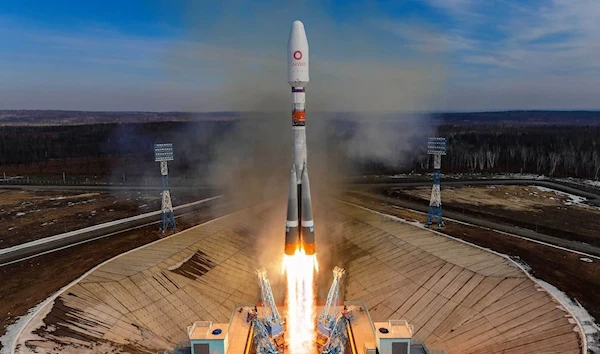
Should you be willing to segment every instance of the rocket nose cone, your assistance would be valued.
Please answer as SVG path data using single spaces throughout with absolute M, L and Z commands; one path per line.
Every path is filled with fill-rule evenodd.
M 296 32 L 300 33 L 304 33 L 305 31 L 304 26 L 302 22 L 298 20 L 295 20 L 292 24 L 292 33 Z
M 303 44 L 307 42 L 305 28 L 302 22 L 298 20 L 295 20 L 292 24 L 290 35 L 289 39 L 290 43 L 295 42 L 298 44 Z
M 293 22 L 288 43 L 288 53 L 287 57 L 288 61 L 288 83 L 293 86 L 304 87 L 309 83 L 309 47 L 305 30 L 303 23 L 297 20 Z

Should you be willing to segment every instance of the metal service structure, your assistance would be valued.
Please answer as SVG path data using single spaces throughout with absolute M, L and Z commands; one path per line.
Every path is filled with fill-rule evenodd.
M 308 350 L 301 354 L 375 354 L 379 349 L 379 353 L 402 353 L 411 354 L 411 349 L 415 349 L 411 342 L 414 330 L 413 326 L 404 320 L 381 322 L 373 322 L 366 305 L 362 302 L 344 301 L 340 296 L 341 279 L 345 272 L 343 268 L 335 267 L 333 271 L 334 275 L 325 306 L 321 308 L 321 315 L 317 318 L 318 331 L 314 350 Z M 258 305 L 250 303 L 235 303 L 229 323 L 213 323 L 209 321 L 197 321 L 187 328 L 190 344 L 191 354 L 297 354 L 290 347 L 283 332 L 289 329 L 283 317 L 279 314 L 265 269 L 256 270 L 261 290 L 261 299 Z M 446 354 L 440 350 L 435 353 Z
M 444 223 L 442 217 L 442 211 L 441 190 L 440 186 L 441 180 L 441 159 L 442 155 L 446 155 L 446 138 L 438 137 L 431 137 L 428 139 L 427 152 L 429 155 L 433 155 L 434 159 L 433 182 L 432 190 L 427 219 L 424 227 L 429 227 L 433 222 L 435 217 L 437 220 L 438 228 L 444 227 Z
M 160 162 L 160 167 L 162 178 L 162 182 L 163 190 L 162 195 L 161 216 L 162 214 L 161 230 L 164 235 L 168 227 L 171 227 L 173 231 L 176 231 L 176 226 L 171 198 L 169 189 L 168 178 L 168 166 L 167 162 L 174 160 L 173 144 L 169 143 L 162 143 L 160 144 L 154 144 L 154 150 L 155 162 Z

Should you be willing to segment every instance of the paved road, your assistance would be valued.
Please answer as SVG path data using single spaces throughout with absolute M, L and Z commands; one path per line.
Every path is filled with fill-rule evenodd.
M 53 236 L 47 237 L 0 250 L 0 267 L 34 257 L 77 245 L 82 243 L 115 235 L 128 231 L 160 223 L 160 217 L 161 211 L 157 211 L 104 223 L 97 225 Z M 176 218 L 198 211 L 209 206 L 215 206 L 220 203 L 224 202 L 222 196 L 217 196 L 175 207 L 176 214 Z
M 450 211 L 444 211 L 444 217 L 475 225 L 516 235 L 529 239 L 540 241 L 565 248 L 571 250 L 588 254 L 596 257 L 600 257 L 600 247 L 598 247 L 575 241 L 568 240 L 544 234 L 531 230 L 518 227 L 480 219 Z M 363 197 L 377 200 L 408 209 L 419 211 L 424 213 L 428 213 L 428 206 L 423 203 L 416 203 L 384 196 L 374 194 L 366 192 L 350 191 L 350 193 Z
M 68 237 L 26 246 L 21 245 L 16 249 L 10 252 L 0 250 L 0 266 L 9 262 L 24 258 L 28 258 L 40 253 L 45 253 L 74 244 L 119 233 L 133 228 L 137 228 L 152 222 L 156 215 L 147 215 L 134 220 L 124 221 L 120 224 L 103 227 L 93 230 L 78 230 Z M 517 235 L 523 237 L 556 245 L 577 251 L 600 256 L 600 248 L 579 242 L 567 240 L 552 236 L 539 233 L 531 230 L 480 219 L 450 211 L 445 211 L 444 215 L 449 218 L 476 225 Z M 490 179 L 486 180 L 446 180 L 442 182 L 444 186 L 493 185 L 535 185 L 553 189 L 587 198 L 589 203 L 600 206 L 600 195 L 573 186 L 546 180 L 506 179 Z M 0 185 L 0 189 L 68 190 L 161 190 L 161 187 L 151 186 L 77 185 Z M 411 181 L 387 178 L 377 182 L 353 183 L 349 185 L 356 192 L 362 188 L 379 187 L 408 187 L 431 186 L 431 181 Z M 428 209 L 427 205 L 366 193 L 363 196 L 374 198 L 382 198 L 387 202 L 405 208 L 421 211 L 426 213 Z M 187 191 L 191 190 L 198 191 L 199 187 L 172 187 L 171 190 Z
M 530 179 L 493 179 L 461 180 L 448 179 L 450 180 L 442 180 L 442 186 L 449 186 L 488 185 L 535 185 L 553 189 L 587 198 L 591 204 L 600 205 L 600 192 L 592 192 L 576 185 L 546 180 Z M 50 190 L 112 190 L 135 191 L 158 191 L 162 190 L 162 186 L 124 185 L 43 185 L 21 184 L 0 184 L 0 189 Z M 350 179 L 347 185 L 358 187 L 411 187 L 430 186 L 432 181 L 419 181 L 390 178 L 371 179 L 361 182 L 356 179 Z M 215 190 L 205 185 L 195 185 L 193 186 L 170 186 L 170 190 L 175 191 L 184 191 Z
M 63 191 L 86 191 L 90 190 L 97 191 L 107 191 L 111 190 L 120 191 L 161 191 L 163 190 L 162 186 L 149 186 L 139 185 L 135 186 L 119 185 L 47 185 L 25 184 L 0 184 L 0 189 L 34 190 Z M 195 191 L 195 192 L 203 190 L 207 191 L 216 190 L 205 186 L 171 186 L 168 188 L 172 191 Z

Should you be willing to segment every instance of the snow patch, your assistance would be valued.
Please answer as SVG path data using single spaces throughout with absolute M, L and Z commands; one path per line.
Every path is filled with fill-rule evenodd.
M 542 192 L 552 192 L 558 195 L 564 196 L 568 198 L 568 200 L 564 202 L 564 204 L 569 206 L 570 205 L 581 206 L 586 205 L 587 198 L 559 191 L 553 189 L 540 186 L 535 186 L 535 189 L 536 188 Z
M 175 270 L 179 268 L 186 262 L 192 258 L 196 253 L 195 252 L 191 254 L 183 260 L 167 268 L 167 269 L 171 271 Z
M 591 263 L 593 263 L 593 260 L 589 258 L 585 257 L 581 257 L 580 260 L 584 262 Z
M 525 270 L 529 273 L 531 274 L 532 268 L 526 263 L 518 256 L 509 256 L 510 259 L 514 262 L 518 264 Z
M 600 353 L 600 326 L 595 323 L 594 319 L 576 299 L 572 299 L 564 293 L 552 285 L 542 280 L 536 279 L 536 281 L 568 308 L 569 312 L 575 316 L 583 329 L 587 342 L 589 352 L 594 353 Z
M 19 212 L 15 214 L 17 215 L 15 216 L 19 217 L 27 214 L 24 212 Z
M 34 316 L 29 323 L 25 324 L 21 333 L 17 346 L 24 344 L 28 341 L 44 341 L 45 339 L 34 333 L 36 331 L 41 328 L 45 326 L 45 324 L 43 321 L 51 311 L 54 306 L 55 299 L 51 299 L 53 300 L 40 310 L 41 311 Z M 50 328 L 44 332 L 54 331 L 54 328 Z M 30 311 L 28 314 L 29 316 L 30 313 L 35 314 Z
M 12 346 L 18 337 L 25 328 L 31 328 L 35 329 L 40 327 L 43 324 L 42 319 L 45 318 L 52 308 L 52 306 L 44 307 L 50 300 L 54 301 L 55 296 L 53 294 L 49 299 L 41 302 L 37 305 L 29 310 L 25 315 L 21 316 L 12 324 L 6 327 L 6 333 L 0 339 L 0 343 L 2 344 L 2 348 L 0 354 L 13 354 Z M 39 322 L 34 321 L 33 318 L 40 310 L 44 311 L 38 313 L 43 315 L 40 318 Z M 29 327 L 37 325 L 38 327 Z M 40 322 L 42 322 L 40 326 Z
M 403 178 L 407 178 L 410 176 L 406 174 L 395 174 L 397 175 L 388 176 L 391 178 L 395 178 L 399 179 Z

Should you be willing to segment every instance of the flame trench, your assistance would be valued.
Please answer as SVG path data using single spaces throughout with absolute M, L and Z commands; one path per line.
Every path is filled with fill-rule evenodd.
M 316 352 L 316 339 L 315 335 L 316 319 L 314 284 L 314 272 L 317 268 L 316 256 L 307 256 L 303 250 L 297 250 L 293 256 L 284 256 L 284 262 L 283 266 L 287 276 L 287 297 L 286 340 L 290 354 L 304 354 Z

